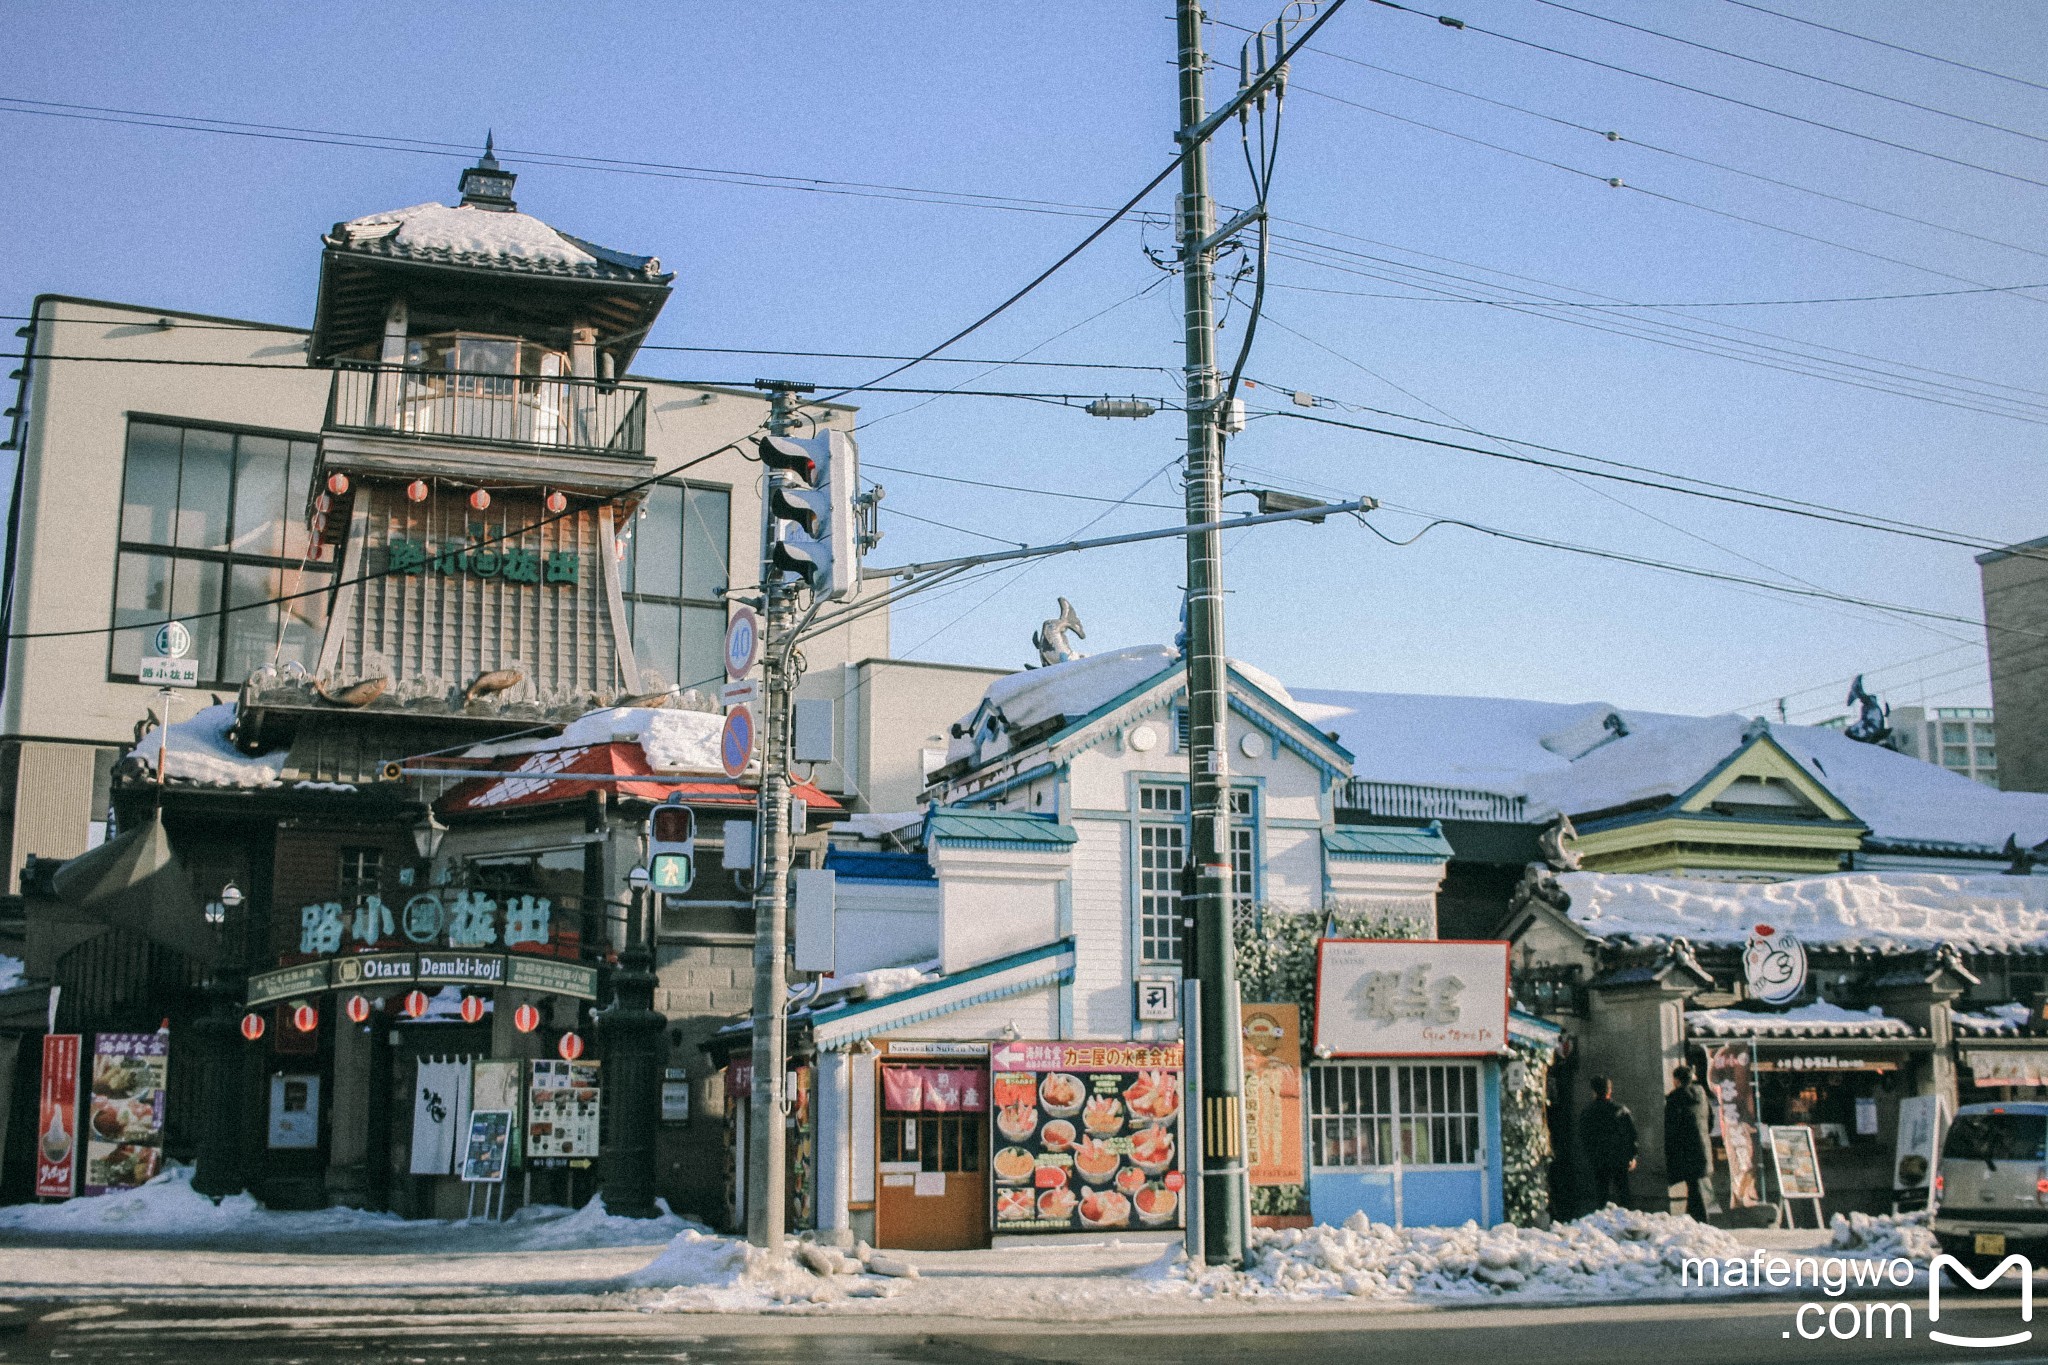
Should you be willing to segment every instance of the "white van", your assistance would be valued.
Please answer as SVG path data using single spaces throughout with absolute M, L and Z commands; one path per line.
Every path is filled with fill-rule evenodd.
M 1980 1275 L 2014 1251 L 2028 1255 L 2037 1267 L 2048 1265 L 2048 1171 L 2048 1101 L 1962 1105 L 1944 1140 L 1934 1187 L 1937 1206 L 1932 1228 L 1943 1250 Z

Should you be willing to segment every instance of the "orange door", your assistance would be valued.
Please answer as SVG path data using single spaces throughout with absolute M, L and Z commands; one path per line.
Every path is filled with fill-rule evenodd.
M 986 1113 L 981 1111 L 938 1113 L 889 1111 L 885 1104 L 879 1108 L 878 1161 L 876 1204 L 878 1245 L 889 1248 L 943 1250 L 979 1248 L 989 1246 Z

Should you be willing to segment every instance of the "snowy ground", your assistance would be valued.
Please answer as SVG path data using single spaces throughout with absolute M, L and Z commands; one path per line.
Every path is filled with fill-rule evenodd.
M 1924 1227 L 1889 1219 L 1838 1220 L 1832 1231 L 1727 1232 L 1674 1216 L 1612 1209 L 1552 1228 L 1395 1228 L 1354 1220 L 1348 1226 L 1257 1232 L 1251 1270 L 1189 1267 L 1174 1243 L 1049 1244 L 973 1252 L 844 1253 L 799 1245 L 774 1256 L 674 1217 L 639 1221 L 609 1217 L 596 1202 L 582 1210 L 530 1209 L 502 1223 L 425 1222 L 348 1210 L 274 1214 L 244 1196 L 215 1204 L 191 1192 L 185 1171 L 175 1171 L 140 1191 L 61 1204 L 0 1209 L 0 1300 L 182 1304 L 323 1312 L 603 1311 L 649 1313 L 781 1313 L 1024 1321 L 1053 1318 L 1136 1319 L 1242 1314 L 1675 1299 L 1716 1292 L 1680 1282 L 1686 1258 L 1740 1259 L 1755 1254 L 1906 1258 L 1923 1266 L 1934 1248 Z

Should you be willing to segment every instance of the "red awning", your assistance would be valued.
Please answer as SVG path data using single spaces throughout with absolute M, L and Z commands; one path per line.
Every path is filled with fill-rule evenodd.
M 549 750 L 492 761 L 506 776 L 465 780 L 435 804 L 441 815 L 493 812 L 577 800 L 595 790 L 657 803 L 676 793 L 688 805 L 742 809 L 756 805 L 757 787 L 718 775 L 673 775 L 653 773 L 638 743 L 618 741 L 602 744 Z M 792 783 L 792 795 L 818 810 L 839 811 L 842 805 L 809 782 Z M 591 780 L 609 777 L 642 778 L 646 780 Z

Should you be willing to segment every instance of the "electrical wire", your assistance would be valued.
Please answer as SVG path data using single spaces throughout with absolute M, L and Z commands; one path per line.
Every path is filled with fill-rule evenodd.
M 1789 22 L 1832 33 L 1937 63 L 2041 91 L 2048 91 L 2048 85 L 1943 57 L 1917 49 L 1792 15 L 1743 0 L 1726 0 L 1731 4 Z

